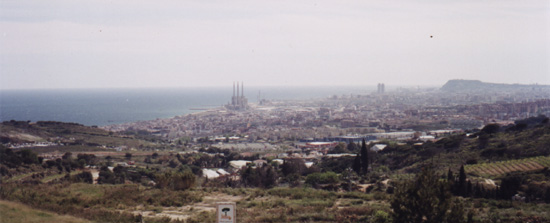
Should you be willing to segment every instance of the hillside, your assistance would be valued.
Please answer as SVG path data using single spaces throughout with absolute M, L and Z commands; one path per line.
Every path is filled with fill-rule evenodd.
M 136 151 L 106 156 L 102 152 L 68 153 L 54 159 L 42 159 L 35 154 L 36 148 L 11 150 L 0 146 L 0 199 L 23 203 L 29 207 L 99 222 L 134 222 L 143 220 L 147 222 L 212 222 L 215 218 L 215 201 L 236 201 L 239 222 L 409 222 L 399 220 L 411 214 L 410 210 L 420 210 L 415 205 L 424 206 L 427 201 L 443 198 L 441 202 L 447 202 L 441 210 L 443 214 L 452 213 L 455 207 L 459 211 L 448 219 L 469 218 L 468 222 L 548 222 L 550 218 L 550 170 L 550 122 L 545 116 L 537 116 L 505 126 L 493 124 L 469 132 L 453 134 L 435 141 L 424 142 L 419 140 L 399 141 L 383 140 L 376 142 L 388 145 L 383 150 L 366 152 L 373 145 L 338 144 L 358 156 L 324 157 L 313 161 L 309 168 L 302 158 L 284 158 L 282 163 L 270 159 L 238 168 L 231 168 L 231 161 L 261 159 L 258 155 L 249 157 L 228 149 L 220 149 L 213 146 L 189 153 L 175 153 L 171 150 L 150 152 Z M 82 143 L 104 137 L 125 140 L 138 140 L 92 128 L 68 123 L 24 123 L 10 123 L 0 126 L 11 134 L 24 134 L 28 138 L 49 140 L 58 133 L 61 138 L 82 137 Z M 229 175 L 208 179 L 202 171 L 229 170 Z M 395 204 L 408 203 L 412 207 L 402 206 L 402 212 L 395 211 Z M 362 156 L 367 156 L 368 167 L 363 166 Z M 427 194 L 420 197 L 415 194 Z
M 44 148 L 68 148 L 72 147 L 82 149 L 112 148 L 121 146 L 139 148 L 158 146 L 155 143 L 145 140 L 121 134 L 118 134 L 94 127 L 85 126 L 80 124 L 48 121 L 41 121 L 34 123 L 23 121 L 7 121 L 0 123 L 0 142 L 13 148 L 24 148 L 33 147 L 39 152 L 44 150 Z
M 441 87 L 441 90 L 447 92 L 467 92 L 490 91 L 546 91 L 550 90 L 550 85 L 534 85 L 512 84 L 508 84 L 490 83 L 482 82 L 478 80 L 466 80 L 456 79 L 454 80 L 449 80 L 446 84 Z
M 59 215 L 55 213 L 41 210 L 35 209 L 26 205 L 21 204 L 17 202 L 12 202 L 8 201 L 0 200 L 0 218 L 0 222 L 5 223 L 84 223 L 91 222 L 87 220 L 66 215 Z

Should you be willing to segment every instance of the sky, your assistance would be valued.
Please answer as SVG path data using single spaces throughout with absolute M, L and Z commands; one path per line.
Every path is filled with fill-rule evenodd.
M 232 86 L 233 81 L 244 81 L 247 86 L 359 86 L 381 83 L 387 85 L 443 85 L 448 79 L 472 79 L 495 83 L 550 84 L 550 0 L 518 1 L 501 0 L 449 1 L 423 0 L 367 1 L 282 0 L 272 1 L 184 1 L 96 0 L 92 1 L 56 0 L 0 0 L 0 89 L 181 87 L 198 86 Z

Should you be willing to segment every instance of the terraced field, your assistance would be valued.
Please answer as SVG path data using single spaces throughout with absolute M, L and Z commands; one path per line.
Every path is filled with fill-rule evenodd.
M 510 172 L 519 171 L 529 171 L 538 170 L 542 169 L 546 167 L 550 167 L 550 156 L 539 156 L 537 157 L 528 158 L 524 159 L 510 160 L 491 163 L 476 164 L 470 165 L 466 165 L 465 168 L 466 172 L 473 173 L 480 175 L 487 176 L 491 176 L 505 174 Z

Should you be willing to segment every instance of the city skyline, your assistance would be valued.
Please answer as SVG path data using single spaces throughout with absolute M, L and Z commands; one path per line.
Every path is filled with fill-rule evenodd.
M 546 1 L 517 2 L 513 1 L 458 2 L 446 3 L 418 1 L 333 2 L 329 1 L 277 2 L 212 2 L 189 1 L 184 3 L 167 1 L 151 3 L 93 1 L 77 2 L 57 0 L 51 1 L 3 2 L 0 6 L 0 26 L 3 30 L 0 37 L 0 89 L 89 88 L 144 88 L 216 86 L 221 88 L 236 79 L 246 81 L 248 86 L 368 86 L 384 83 L 389 86 L 441 86 L 451 79 L 465 79 L 496 83 L 550 85 L 550 3 Z

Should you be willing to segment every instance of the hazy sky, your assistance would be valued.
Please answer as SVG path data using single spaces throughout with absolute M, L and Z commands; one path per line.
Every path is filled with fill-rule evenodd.
M 550 84 L 550 1 L 505 1 L 438 1 L 434 0 L 412 1 L 296 1 L 147 1 L 125 0 L 109 1 L 39 0 L 35 1 L 13 0 L 0 0 L 0 89 L 41 88 L 153 87 L 206 86 L 231 86 L 233 81 L 243 81 L 249 85 L 374 85 L 380 82 L 390 85 L 442 85 L 449 79 L 474 79 L 498 83 Z

